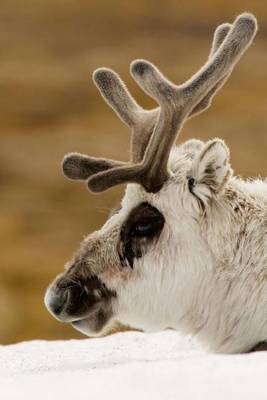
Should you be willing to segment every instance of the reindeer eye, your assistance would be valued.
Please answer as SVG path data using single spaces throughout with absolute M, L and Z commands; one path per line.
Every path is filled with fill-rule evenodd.
M 164 216 L 154 207 L 145 202 L 140 204 L 132 210 L 122 227 L 121 232 L 121 237 L 119 249 L 118 251 L 122 266 L 130 265 L 133 269 L 134 260 L 143 256 L 146 252 L 146 246 L 155 238 L 159 236 L 163 228 L 165 221 Z
M 134 236 L 152 236 L 155 230 L 155 222 L 153 225 L 153 221 L 151 222 L 139 222 L 135 224 L 132 230 L 131 235 Z

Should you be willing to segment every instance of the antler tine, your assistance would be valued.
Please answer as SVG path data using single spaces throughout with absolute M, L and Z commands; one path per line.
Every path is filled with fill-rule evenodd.
M 93 80 L 105 100 L 112 108 L 126 125 L 132 129 L 131 148 L 130 152 L 132 161 L 135 162 L 141 161 L 151 134 L 152 133 L 158 112 L 158 109 L 150 110 L 145 110 L 137 104 L 135 100 L 131 95 L 125 84 L 116 72 L 107 68 L 98 68 L 93 74 Z
M 138 114 L 144 111 L 136 102 L 129 92 L 126 86 L 117 73 L 110 69 L 106 68 L 100 68 L 95 70 L 93 74 L 93 80 L 103 97 L 106 101 L 113 109 L 125 124 L 131 127 L 136 124 L 138 118 Z
M 205 65 L 190 79 L 182 85 L 176 86 L 166 79 L 155 66 L 144 60 L 132 62 L 131 71 L 135 79 L 144 90 L 160 104 L 160 113 L 154 131 L 147 148 L 142 163 L 130 166 L 116 168 L 99 173 L 89 179 L 88 184 L 91 190 L 98 192 L 122 182 L 137 182 L 144 186 L 147 191 L 156 192 L 160 189 L 169 176 L 167 164 L 172 145 L 186 118 L 198 103 L 202 101 L 214 87 L 228 75 L 251 42 L 256 32 L 257 26 L 255 18 L 250 14 L 242 14 L 235 21 L 227 36 L 220 47 Z
M 86 155 L 73 152 L 75 153 L 70 153 L 65 156 L 62 162 L 62 168 L 64 175 L 68 178 L 72 180 L 87 180 L 89 177 L 102 171 L 105 171 L 112 168 L 119 167 L 125 165 L 125 163 L 104 158 L 100 158 L 90 157 Z
M 224 23 L 222 24 L 221 24 L 216 28 L 214 33 L 212 45 L 211 50 L 209 56 L 210 59 L 213 55 L 218 49 L 224 40 L 226 36 L 229 32 L 232 26 L 232 24 L 228 23 Z
M 231 74 L 232 70 L 226 75 L 226 76 L 213 87 L 210 91 L 200 102 L 200 103 L 195 106 L 189 115 L 188 119 L 189 118 L 198 114 L 209 107 L 210 106 L 215 95 L 218 91 L 224 84 L 227 80 Z M 211 50 L 209 56 L 209 60 L 220 46 L 224 40 L 230 29 L 232 25 L 229 23 L 225 23 L 218 26 L 215 31 L 212 45 Z

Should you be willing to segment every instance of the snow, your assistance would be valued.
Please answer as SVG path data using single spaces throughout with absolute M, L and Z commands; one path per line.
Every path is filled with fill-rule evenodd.
M 267 369 L 267 352 L 262 352 L 243 355 L 220 355 L 208 354 L 189 338 L 185 338 L 173 331 L 167 331 L 155 334 L 144 334 L 137 332 L 118 333 L 105 338 L 50 342 L 42 341 L 26 342 L 8 346 L 0 346 L 0 400 L 18 399 L 51 400 L 109 399 L 124 400 L 140 399 L 167 400 L 171 399 L 192 400 L 258 399 L 267 399 L 266 373 Z

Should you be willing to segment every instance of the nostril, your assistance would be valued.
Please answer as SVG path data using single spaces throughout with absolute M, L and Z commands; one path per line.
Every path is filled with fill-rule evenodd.
M 66 304 L 68 296 L 68 291 L 66 290 L 60 292 L 56 292 L 49 289 L 45 297 L 45 303 L 49 311 L 56 316 L 59 316 L 63 309 L 65 304 Z
M 61 304 L 56 303 L 52 303 L 50 306 L 52 310 L 55 315 L 59 315 L 61 313 L 63 306 L 62 302 Z

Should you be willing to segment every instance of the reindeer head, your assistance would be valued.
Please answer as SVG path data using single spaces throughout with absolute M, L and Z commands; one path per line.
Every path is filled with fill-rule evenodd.
M 63 173 L 70 179 L 87 180 L 90 191 L 100 192 L 119 184 L 128 183 L 120 208 L 109 219 L 102 228 L 87 237 L 74 257 L 67 265 L 65 272 L 57 277 L 47 290 L 45 301 L 48 310 L 60 321 L 70 323 L 77 329 L 89 335 L 97 335 L 107 332 L 117 321 L 140 329 L 151 330 L 177 326 L 194 300 L 194 293 L 198 290 L 201 267 L 213 256 L 201 234 L 200 221 L 206 207 L 221 197 L 231 175 L 228 147 L 221 140 L 215 139 L 206 143 L 196 140 L 191 140 L 178 147 L 172 148 L 185 120 L 207 108 L 215 94 L 228 78 L 238 60 L 250 44 L 256 32 L 256 20 L 251 14 L 242 14 L 231 24 L 223 24 L 216 29 L 208 61 L 193 77 L 178 87 L 165 78 L 155 66 L 144 60 L 134 61 L 131 65 L 131 74 L 142 89 L 158 103 L 159 107 L 152 110 L 145 110 L 136 103 L 117 74 L 109 69 L 102 68 L 95 71 L 94 81 L 107 102 L 132 130 L 131 159 L 127 163 L 105 159 L 95 158 L 76 153 L 68 154 L 63 161 Z

